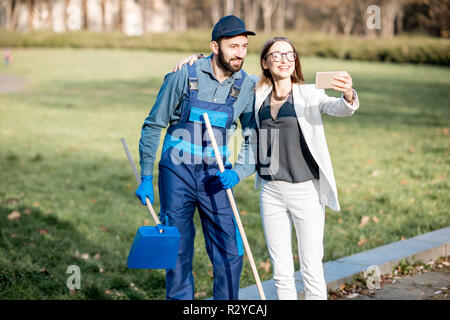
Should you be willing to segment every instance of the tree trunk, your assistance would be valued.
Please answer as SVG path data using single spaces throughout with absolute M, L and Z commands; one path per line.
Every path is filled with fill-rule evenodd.
M 243 0 L 244 2 L 244 9 L 245 19 L 246 25 L 249 30 L 254 31 L 257 29 L 257 23 L 259 16 L 259 7 L 257 2 L 253 0 Z
M 178 13 L 177 15 L 179 20 L 178 25 L 178 31 L 185 32 L 187 29 L 187 5 L 189 1 L 190 0 L 179 0 L 178 3 L 179 3 L 178 8 Z
M 12 3 L 10 4 L 8 0 L 2 0 L 0 3 L 0 7 L 4 7 L 5 9 L 5 19 L 4 26 L 6 30 L 10 30 L 12 7 Z
M 147 25 L 147 0 L 140 0 L 141 5 L 142 23 L 142 32 L 145 33 L 146 33 L 147 29 L 146 27 Z
M 47 21 L 46 20 L 47 27 L 51 30 L 53 30 L 54 25 L 53 20 L 53 0 L 47 0 L 46 3 L 47 8 L 48 12 Z
M 381 8 L 381 37 L 390 37 L 394 36 L 395 30 L 395 21 L 397 16 L 401 10 L 403 5 L 402 0 L 391 0 L 385 2 Z
M 11 26 L 11 30 L 16 30 L 17 19 L 20 6 L 20 0 L 12 0 L 12 10 L 11 23 L 10 28 Z
M 241 18 L 241 0 L 234 0 L 234 3 L 233 14 Z
M 220 9 L 218 1 L 214 0 L 212 0 L 211 3 L 211 18 L 213 25 L 220 19 Z
M 368 15 L 367 10 L 369 6 L 374 2 L 370 0 L 362 0 L 356 2 L 356 6 L 358 10 L 358 14 L 360 15 L 360 20 L 362 23 L 362 31 L 365 37 L 369 38 L 373 38 L 377 37 L 377 30 L 375 29 L 372 30 L 368 28 L 367 24 L 368 20 Z
M 403 31 L 403 26 L 404 12 L 405 11 L 401 10 L 400 11 L 396 18 L 396 28 L 397 33 L 402 33 Z
M 224 15 L 229 15 L 233 14 L 234 7 L 234 3 L 233 0 L 224 0 Z
M 101 0 L 101 4 L 102 20 L 102 31 L 106 31 L 106 4 L 107 0 Z
M 341 1 L 337 7 L 337 12 L 340 24 L 341 24 L 343 32 L 346 35 L 350 35 L 351 32 L 355 23 L 356 15 L 356 7 L 354 1 L 344 0 L 345 1 Z
M 88 6 L 88 0 L 83 0 L 82 3 L 82 15 L 83 20 L 82 29 L 87 30 L 89 29 L 89 23 Z
M 34 21 L 35 4 L 35 0 L 27 0 L 28 12 L 28 31 L 30 31 L 34 30 Z
M 263 13 L 264 29 L 264 33 L 268 33 L 272 32 L 272 16 L 276 8 L 279 1 L 280 0 L 257 0 L 257 1 L 262 9 Z
M 65 18 L 64 16 L 65 26 L 66 30 L 69 30 L 68 19 L 69 21 L 69 14 L 68 9 L 70 5 L 70 0 L 65 0 L 65 7 L 64 12 Z
M 117 27 L 116 25 L 117 30 L 123 33 L 125 30 L 125 0 L 119 0 L 119 7 L 118 16 Z
M 186 0 L 171 0 L 170 2 L 172 14 L 172 29 L 175 31 L 179 31 L 183 32 L 186 31 L 187 27 L 187 23 L 186 8 L 187 10 Z
M 276 12 L 275 29 L 279 32 L 284 32 L 285 28 L 286 12 L 286 0 L 280 0 Z

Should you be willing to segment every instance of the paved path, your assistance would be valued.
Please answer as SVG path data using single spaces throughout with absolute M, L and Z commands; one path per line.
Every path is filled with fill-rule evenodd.
M 336 260 L 324 263 L 324 271 L 328 289 L 336 292 L 343 284 L 351 282 L 354 275 L 366 271 L 372 267 L 378 267 L 382 276 L 390 273 L 393 267 L 403 260 L 407 260 L 411 262 L 418 261 L 425 263 L 436 260 L 440 257 L 446 257 L 450 255 L 450 226 L 411 238 L 392 243 Z M 385 285 L 384 290 L 378 290 L 374 299 L 389 299 L 397 297 L 399 299 L 409 299 L 409 292 L 418 299 L 424 299 L 431 298 L 437 290 L 445 291 L 439 288 L 449 288 L 450 282 L 450 271 L 436 274 L 429 272 L 412 277 L 399 279 L 393 284 Z M 259 300 L 259 295 L 255 285 L 239 289 L 239 300 Z M 273 278 L 262 283 L 268 301 L 277 299 Z M 299 299 L 304 295 L 304 285 L 301 274 L 298 270 L 295 275 Z M 359 299 L 371 298 L 367 296 L 360 296 Z
M 384 284 L 381 289 L 375 290 L 375 294 L 372 296 L 360 294 L 353 298 L 339 298 L 335 300 L 450 300 L 450 267 L 446 267 L 445 269 L 437 271 L 431 271 L 410 276 L 402 276 L 393 283 Z
M 17 92 L 22 90 L 28 83 L 28 82 L 25 78 L 18 76 L 14 75 L 0 74 L 0 94 L 6 93 Z

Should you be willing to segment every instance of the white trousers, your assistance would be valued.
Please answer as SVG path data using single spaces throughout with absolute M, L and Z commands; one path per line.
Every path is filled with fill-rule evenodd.
M 319 181 L 316 179 L 300 183 L 292 183 L 281 181 L 263 181 L 260 196 L 260 202 L 262 221 L 267 245 L 273 267 L 273 277 L 277 292 L 278 300 L 297 300 L 297 293 L 294 275 L 294 264 L 292 250 L 292 223 L 293 221 L 297 237 L 301 272 L 305 287 L 305 300 L 327 300 L 327 292 L 322 263 L 323 255 L 323 239 L 325 216 L 325 210 L 319 199 Z

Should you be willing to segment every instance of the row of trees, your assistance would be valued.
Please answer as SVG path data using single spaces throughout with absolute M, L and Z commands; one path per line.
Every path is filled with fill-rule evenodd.
M 20 14 L 26 11 L 26 30 L 43 29 L 54 29 L 54 6 L 62 1 L 64 8 L 59 15 L 65 16 L 60 18 L 67 22 L 70 17 L 70 6 L 79 6 L 80 29 L 92 30 L 95 24 L 102 30 L 125 30 L 124 25 L 131 19 L 138 20 L 143 32 L 162 30 L 154 27 L 156 22 L 164 30 L 184 31 L 192 28 L 209 29 L 222 15 L 235 14 L 244 19 L 249 29 L 267 32 L 290 30 L 316 30 L 331 34 L 378 36 L 391 36 L 400 32 L 418 31 L 448 38 L 449 8 L 449 0 L 0 0 L 0 27 L 12 30 L 18 30 Z M 368 22 L 379 19 L 379 28 L 368 28 Z M 44 17 L 40 16 L 40 23 L 36 23 L 38 12 L 48 12 Z M 376 5 L 379 11 L 367 11 L 370 5 Z M 128 10 L 138 10 L 138 15 L 127 15 Z M 95 6 L 100 9 L 91 11 Z

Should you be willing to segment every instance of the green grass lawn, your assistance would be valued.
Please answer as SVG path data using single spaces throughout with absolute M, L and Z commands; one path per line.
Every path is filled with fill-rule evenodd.
M 138 143 L 142 123 L 151 108 L 164 76 L 185 53 L 109 50 L 31 49 L 14 51 L 15 61 L 11 67 L 0 66 L 0 73 L 19 75 L 27 78 L 29 85 L 23 92 L 0 95 L 0 299 L 165 299 L 165 270 L 127 270 L 126 259 L 137 228 L 145 223 L 153 224 L 146 208 L 141 207 L 134 193 L 137 185 L 122 148 L 120 137 L 126 138 L 137 165 L 138 159 Z M 341 212 L 326 211 L 325 262 L 450 225 L 449 209 L 449 137 L 450 69 L 442 67 L 303 58 L 303 69 L 308 82 L 314 81 L 316 71 L 346 70 L 352 75 L 355 89 L 359 92 L 361 107 L 352 118 L 332 118 L 324 115 L 324 124 L 338 187 Z M 234 191 L 249 241 L 262 281 L 272 277 L 259 212 L 259 192 L 255 190 L 253 175 L 238 185 Z M 196 215 L 197 235 L 195 242 L 194 270 L 197 298 L 212 297 L 212 267 L 205 250 L 199 219 Z M 68 265 L 79 265 L 81 272 L 81 289 L 71 293 L 66 286 Z M 241 288 L 255 283 L 246 257 L 241 280 Z M 256 55 L 249 55 L 245 64 L 247 72 L 260 73 Z M 8 219 L 15 210 L 22 214 L 15 220 Z M 369 217 L 369 223 L 360 226 L 363 216 Z M 156 193 L 155 210 L 160 208 Z M 297 247 L 294 237 L 293 248 L 296 257 Z

